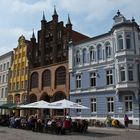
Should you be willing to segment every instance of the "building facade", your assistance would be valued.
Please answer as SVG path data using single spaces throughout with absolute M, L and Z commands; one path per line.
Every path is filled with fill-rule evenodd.
M 114 18 L 113 17 L 114 22 L 111 30 L 107 33 L 91 38 L 84 42 L 78 44 L 70 43 L 69 46 L 69 62 L 70 84 L 70 100 L 76 102 L 80 103 L 90 108 L 86 110 L 71 110 L 71 116 L 77 116 L 87 117 L 91 119 L 105 119 L 107 115 L 108 115 L 121 121 L 123 121 L 124 114 L 127 114 L 134 125 L 139 125 L 140 101 L 140 32 L 139 25 L 135 22 L 134 17 L 132 20 L 128 20 L 118 11 Z
M 52 20 L 50 21 L 46 21 L 44 13 L 43 12 L 43 17 L 41 21 L 41 30 L 39 30 L 37 36 L 37 41 L 33 33 L 31 40 L 30 46 L 28 50 L 28 54 L 30 70 L 30 93 L 29 98 L 30 102 L 32 102 L 40 100 L 44 100 L 50 102 L 55 101 L 69 97 L 69 85 L 68 64 L 68 42 L 72 40 L 76 42 L 89 38 L 88 37 L 77 32 L 73 30 L 72 29 L 72 25 L 69 17 L 68 15 L 68 20 L 66 25 L 65 27 L 63 21 L 58 21 L 58 15 L 55 8 L 54 7 L 54 12 L 52 16 Z M 63 113 L 59 110 L 57 114 Z M 48 114 L 47 110 L 43 113 Z M 54 112 L 56 115 L 55 111 Z
M 9 69 L 11 65 L 12 61 L 13 52 L 11 51 L 7 53 L 0 56 L 0 105 L 5 104 L 7 103 L 7 99 L 8 85 L 8 81 Z M 5 114 L 6 112 L 7 111 L 3 109 L 2 111 L 1 109 L 1 114 Z
M 23 35 L 19 37 L 18 41 L 18 45 L 15 49 L 14 47 L 13 61 L 10 69 L 9 82 L 8 96 L 7 101 L 9 103 L 14 103 L 18 105 L 18 104 L 25 103 L 27 99 L 28 85 L 28 60 L 26 55 L 27 53 L 27 47 L 29 43 L 26 39 L 25 41 L 25 37 Z M 20 113 L 19 110 L 14 112 L 18 115 L 23 115 L 24 111 L 20 111 Z

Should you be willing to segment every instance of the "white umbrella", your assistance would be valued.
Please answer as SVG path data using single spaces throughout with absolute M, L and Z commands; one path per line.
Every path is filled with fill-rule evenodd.
M 23 108 L 49 108 L 48 104 L 51 104 L 43 100 L 41 100 L 39 101 L 28 104 L 24 105 L 21 105 L 18 107 Z
M 89 109 L 89 108 L 81 105 L 77 103 L 69 101 L 69 100 L 64 99 L 62 100 L 58 100 L 60 101 L 53 102 L 47 105 L 51 108 L 56 109 L 63 109 L 67 108 L 72 109 Z

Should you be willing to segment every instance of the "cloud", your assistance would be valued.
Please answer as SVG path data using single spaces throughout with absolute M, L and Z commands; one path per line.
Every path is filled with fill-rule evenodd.
M 18 40 L 21 35 L 24 35 L 27 40 L 30 39 L 31 35 L 32 35 L 32 31 L 27 31 L 21 28 L 8 28 L 6 29 L 0 28 L 0 36 L 1 40 L 0 45 L 0 55 L 6 52 L 13 50 L 13 48 L 16 48 L 18 43 Z
M 140 0 L 0 0 L 0 21 L 1 19 L 0 26 L 0 52 L 10 48 L 13 49 L 12 47 L 16 47 L 17 41 L 20 35 L 23 34 L 28 39 L 31 37 L 32 33 L 32 29 L 39 30 L 40 26 L 40 21 L 42 17 L 42 11 L 45 11 L 45 13 L 47 21 L 49 21 L 49 16 L 51 19 L 51 16 L 53 12 L 54 5 L 56 5 L 56 8 L 59 15 L 59 20 L 62 19 L 62 20 L 67 22 L 67 15 L 69 12 L 73 26 L 74 29 L 84 34 L 87 34 L 91 36 L 104 33 L 107 31 L 109 31 L 112 26 L 113 22 L 112 18 L 116 13 L 119 8 L 121 12 L 126 18 L 132 19 L 130 17 L 134 16 L 136 20 L 136 22 L 140 23 L 140 19 L 139 16 L 140 10 L 139 6 L 140 4 Z
M 2 4 L 6 6 L 8 9 L 9 7 L 9 9 L 13 14 L 17 13 L 15 14 L 24 13 L 33 14 L 37 12 L 44 11 L 42 10 L 48 9 L 48 10 L 52 9 L 51 2 L 51 0 L 41 0 L 30 3 L 30 2 L 23 0 L 2 0 Z

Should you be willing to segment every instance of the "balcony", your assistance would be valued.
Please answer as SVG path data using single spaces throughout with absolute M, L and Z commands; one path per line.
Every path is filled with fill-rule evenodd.
M 139 88 L 139 86 L 137 82 L 121 82 L 117 84 L 116 87 L 118 89 L 127 89 L 130 88 L 128 89 L 135 88 Z

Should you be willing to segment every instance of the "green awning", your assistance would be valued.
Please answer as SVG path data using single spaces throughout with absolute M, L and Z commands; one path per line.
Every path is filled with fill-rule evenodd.
M 28 104 L 24 102 L 24 103 L 17 104 L 15 103 L 8 103 L 0 105 L 0 109 L 20 109 L 20 107 L 18 106 Z
M 17 104 L 14 103 L 8 103 L 0 105 L 0 109 L 10 109 Z

